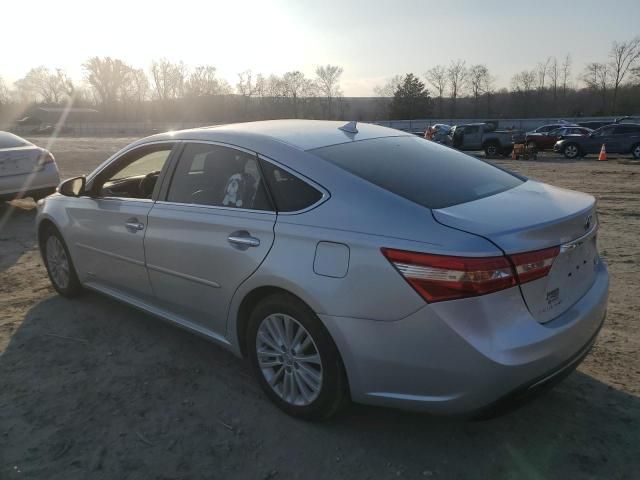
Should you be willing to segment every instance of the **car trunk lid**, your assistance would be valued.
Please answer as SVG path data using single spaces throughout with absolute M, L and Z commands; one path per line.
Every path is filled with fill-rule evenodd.
M 0 149 L 0 176 L 4 176 L 28 174 L 37 170 L 42 152 L 39 148 L 35 148 L 32 146 L 25 146 L 16 148 Z
M 519 186 L 501 193 L 474 201 L 433 211 L 433 215 L 438 222 L 457 229 L 480 235 L 490 240 L 509 255 L 535 251 L 560 246 L 559 252 L 546 276 L 520 285 L 523 297 L 532 315 L 541 323 L 552 320 L 572 306 L 591 286 L 595 278 L 595 269 L 598 259 L 596 240 L 597 223 L 594 198 L 589 195 L 563 189 L 529 180 Z

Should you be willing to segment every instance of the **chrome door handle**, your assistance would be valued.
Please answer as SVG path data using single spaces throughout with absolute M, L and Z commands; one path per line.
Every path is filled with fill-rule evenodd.
M 260 245 L 260 239 L 247 235 L 232 234 L 228 236 L 228 242 L 235 245 L 242 247 L 256 247 Z
M 125 223 L 126 228 L 133 230 L 139 231 L 144 229 L 144 224 L 140 222 L 130 221 Z

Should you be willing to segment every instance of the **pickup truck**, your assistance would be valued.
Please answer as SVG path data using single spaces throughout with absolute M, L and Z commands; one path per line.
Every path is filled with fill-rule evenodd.
M 500 130 L 496 129 L 494 125 L 489 123 L 474 123 L 454 126 L 449 134 L 449 140 L 447 143 L 454 148 L 465 151 L 484 150 L 486 157 L 494 157 L 500 155 L 507 155 L 512 151 L 514 143 L 520 143 L 524 141 L 524 134 L 522 131 L 513 129 Z

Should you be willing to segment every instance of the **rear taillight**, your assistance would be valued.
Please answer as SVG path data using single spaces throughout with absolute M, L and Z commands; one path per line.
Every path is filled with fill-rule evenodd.
M 560 247 L 553 247 L 547 249 L 511 255 L 510 257 L 514 265 L 519 283 L 524 283 L 538 279 L 546 276 L 549 272 L 555 259 L 559 255 Z
M 482 295 L 504 289 L 516 285 L 516 281 L 512 267 L 507 258 L 503 256 L 478 258 L 435 255 L 389 249 L 383 247 L 382 252 L 414 289 L 428 302 L 435 302 Z
M 384 255 L 407 281 L 424 299 L 430 303 L 483 295 L 508 288 L 546 276 L 559 252 L 559 247 L 509 256 L 485 257 L 464 257 L 437 255 L 383 248 L 381 250 Z
M 54 157 L 50 152 L 46 151 L 44 151 L 40 157 L 39 162 L 38 162 L 40 166 L 51 163 L 52 163 L 56 162 Z

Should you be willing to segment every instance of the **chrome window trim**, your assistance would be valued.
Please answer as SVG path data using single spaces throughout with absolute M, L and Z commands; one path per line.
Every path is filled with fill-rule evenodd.
M 174 202 L 163 200 L 158 200 L 153 203 L 159 205 L 163 205 L 180 207 L 182 208 L 186 207 L 190 207 L 212 209 L 231 212 L 239 212 L 257 214 L 264 214 L 275 215 L 278 213 L 276 211 L 268 210 L 261 210 L 247 209 L 236 207 L 217 206 L 213 205 L 199 204 L 194 203 Z
M 194 207 L 214 209 L 228 211 L 235 211 L 249 213 L 276 214 L 277 215 L 295 215 L 304 213 L 315 208 L 330 198 L 330 192 L 316 182 L 288 167 L 258 152 L 234 144 L 211 140 L 196 140 L 182 139 L 180 140 L 185 146 L 191 143 L 215 145 L 241 151 L 256 157 L 288 172 L 293 176 L 312 186 L 321 193 L 320 199 L 312 205 L 300 210 L 289 212 L 281 212 L 274 210 L 261 210 L 200 204 L 179 202 L 172 202 L 165 199 L 161 200 L 157 200 L 153 203 L 164 205 L 173 205 L 183 207 Z M 181 158 L 178 158 L 174 169 L 171 173 L 171 181 Z M 266 189 L 270 190 L 265 178 L 262 178 Z M 171 186 L 169 184 L 165 197 L 167 197 Z

